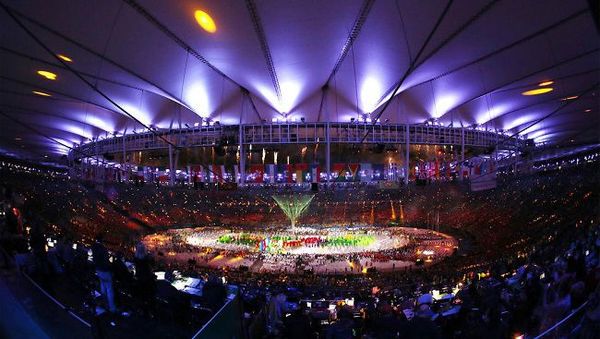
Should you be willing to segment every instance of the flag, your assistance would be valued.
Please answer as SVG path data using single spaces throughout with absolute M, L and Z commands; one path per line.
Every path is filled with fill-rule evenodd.
M 299 163 L 301 164 L 295 164 L 296 182 L 297 183 L 303 183 L 305 178 L 305 176 L 308 171 L 308 164 L 304 163 Z
M 233 182 L 240 183 L 241 183 L 240 173 L 239 170 L 239 165 L 234 165 L 233 167 L 233 171 L 234 175 Z
M 334 163 L 332 167 L 332 175 L 334 180 L 337 181 L 345 181 L 346 179 L 346 164 L 342 163 Z
M 275 183 L 276 177 L 276 165 L 274 164 L 268 164 L 267 167 L 267 171 L 269 178 L 269 182 L 271 183 Z
M 264 167 L 262 164 L 256 164 L 254 165 L 250 165 L 250 170 L 252 177 L 252 182 L 257 183 L 263 183 Z
M 292 165 L 285 165 L 286 167 L 286 182 L 288 183 L 292 183 Z
M 226 173 L 225 165 L 220 165 L 219 168 L 219 173 L 220 175 L 218 176 L 219 182 L 223 183 L 225 180 L 227 172 Z
M 319 164 L 312 164 L 311 167 L 311 181 L 314 183 L 318 183 L 320 180 L 320 167 L 317 165 Z
M 276 182 L 285 182 L 286 180 L 286 171 L 287 165 L 283 164 L 278 164 L 280 165 L 276 165 Z
M 368 182 L 372 181 L 372 177 L 373 173 L 371 164 L 369 163 L 361 163 L 360 166 L 361 170 L 362 174 L 361 172 L 360 180 L 364 182 Z
M 385 179 L 384 178 L 384 171 L 385 167 L 384 164 L 374 164 L 372 165 L 373 171 L 373 180 L 377 181 Z
M 360 164 L 358 163 L 349 163 L 348 166 L 349 171 L 352 177 L 351 181 L 356 181 L 359 179 L 358 176 L 357 177 L 360 168 Z

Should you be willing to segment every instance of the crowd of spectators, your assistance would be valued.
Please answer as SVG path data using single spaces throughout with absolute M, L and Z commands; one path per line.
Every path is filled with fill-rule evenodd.
M 151 256 L 135 245 L 140 236 L 164 228 L 194 226 L 256 227 L 286 224 L 285 217 L 271 197 L 277 190 L 262 190 L 256 187 L 234 191 L 199 191 L 183 188 L 134 187 L 122 184 L 100 185 L 73 181 L 62 175 L 32 173 L 2 168 L 7 233 L 24 233 L 28 239 L 23 243 L 3 241 L 3 246 L 13 253 L 32 251 L 38 271 L 52 270 L 55 265 L 45 257 L 48 236 L 59 240 L 54 248 L 60 269 L 71 270 L 89 257 L 81 250 L 68 250 L 74 242 L 93 250 L 95 261 L 85 269 L 97 272 L 96 281 L 109 313 L 120 308 L 120 295 L 111 302 L 109 286 L 136 294 L 140 310 L 154 316 L 159 288 L 152 271 L 179 272 L 204 279 L 217 298 L 204 300 L 215 309 L 222 300 L 223 293 L 218 281 L 225 280 L 240 287 L 245 313 L 244 318 L 245 330 L 253 336 L 278 338 L 321 335 L 327 338 L 365 337 L 370 338 L 504 337 L 540 333 L 580 306 L 576 326 L 562 327 L 554 331 L 573 331 L 581 338 L 591 338 L 598 334 L 600 315 L 600 269 L 599 198 L 600 176 L 597 163 L 512 177 L 499 177 L 498 189 L 472 193 L 461 183 L 444 183 L 391 190 L 363 187 L 355 191 L 326 191 L 317 193 L 301 223 L 326 225 L 362 223 L 383 227 L 391 222 L 420 227 L 437 227 L 461 240 L 458 252 L 438 264 L 423 268 L 389 273 L 373 272 L 362 275 L 325 276 L 312 274 L 256 273 L 241 269 L 218 270 L 192 265 L 182 267 Z M 307 307 L 306 300 L 345 300 L 352 297 L 354 307 L 337 302 L 336 307 L 323 318 L 318 307 Z M 451 301 L 435 298 L 432 291 L 453 291 Z M 107 267 L 102 248 L 111 253 L 110 280 L 105 274 Z M 129 267 L 124 266 L 127 257 L 136 267 L 132 280 Z M 402 207 L 403 219 L 392 220 L 392 207 L 397 215 Z M 189 306 L 192 300 L 184 299 L 172 304 Z M 446 313 L 458 305 L 459 311 Z

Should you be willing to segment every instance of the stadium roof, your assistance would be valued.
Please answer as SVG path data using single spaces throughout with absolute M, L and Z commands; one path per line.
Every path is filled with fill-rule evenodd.
M 445 125 L 482 126 L 525 134 L 539 142 L 556 142 L 574 138 L 584 142 L 598 139 L 599 121 L 600 42 L 597 25 L 587 1 L 485 1 L 299 0 L 291 1 L 269 0 L 210 1 L 118 0 L 86 1 L 0 0 L 0 125 L 0 151 L 21 154 L 38 155 L 66 153 L 66 149 L 46 137 L 70 144 L 110 133 L 145 129 L 142 125 L 160 128 L 176 128 L 201 122 L 204 117 L 225 125 L 305 118 L 306 122 L 377 118 L 394 123 L 421 123 L 432 118 Z M 523 95 L 522 92 L 551 87 L 552 91 L 538 95 Z M 524 131 L 534 121 L 547 117 Z

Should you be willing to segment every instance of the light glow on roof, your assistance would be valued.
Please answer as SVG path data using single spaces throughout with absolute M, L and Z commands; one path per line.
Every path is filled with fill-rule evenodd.
M 131 104 L 123 102 L 124 103 L 119 103 L 119 105 L 138 120 L 144 124 L 144 125 L 148 126 L 153 123 L 152 118 L 152 114 L 148 112 L 142 110 Z
M 527 96 L 531 96 L 544 94 L 553 91 L 553 88 L 549 87 L 544 87 L 542 88 L 534 89 L 523 92 L 522 91 L 522 95 Z
M 107 131 L 114 131 L 115 127 L 114 123 L 111 122 L 110 119 L 103 119 L 97 116 L 91 115 L 87 113 L 83 112 L 79 114 L 77 114 L 77 116 L 78 120 L 102 130 Z
M 52 95 L 48 93 L 40 91 L 38 91 L 35 90 L 31 92 L 37 95 L 47 97 L 51 97 Z
M 209 94 L 206 86 L 202 81 L 198 81 L 186 87 L 184 96 L 184 100 L 189 104 L 191 109 L 199 116 L 204 118 L 209 117 L 211 112 L 211 108 L 209 100 Z
M 360 94 L 361 104 L 363 112 L 372 112 L 377 106 L 378 101 L 382 94 L 383 90 L 381 83 L 374 76 L 368 76 L 364 81 L 361 86 L 360 90 Z
M 521 115 L 513 119 L 508 121 L 503 125 L 503 129 L 506 130 L 510 130 L 517 127 L 532 121 L 536 119 L 538 115 L 534 113 L 535 114 L 529 114 Z
M 215 33 L 217 29 L 215 22 L 209 14 L 201 10 L 196 10 L 194 14 L 194 16 L 197 22 L 200 26 L 202 28 L 207 32 L 211 33 Z
M 527 137 L 531 139 L 538 139 L 546 134 L 547 132 L 546 130 L 540 129 L 542 130 L 537 130 L 533 132 L 527 134 Z
M 548 81 L 545 81 L 538 84 L 538 86 L 543 87 L 551 85 L 555 82 L 551 80 Z
M 451 93 L 448 93 L 441 95 L 434 98 L 434 106 L 430 113 L 433 118 L 438 118 L 442 116 L 448 112 L 452 109 L 456 107 L 460 100 L 458 95 Z
M 481 125 L 495 119 L 496 118 L 502 115 L 506 112 L 510 111 L 511 107 L 509 105 L 501 104 L 497 104 L 492 107 L 481 112 L 477 114 L 476 119 L 477 124 Z
M 57 54 L 57 58 L 58 57 L 64 61 L 67 62 L 71 63 L 74 61 L 71 58 L 65 55 L 61 54 Z
M 566 97 L 560 100 L 562 101 L 573 100 L 578 98 L 578 96 L 574 95 L 576 96 L 572 96 Z
M 281 83 L 281 98 L 276 106 L 279 112 L 283 113 L 285 112 L 289 112 L 293 109 L 296 104 L 301 91 L 301 85 L 299 82 L 291 81 L 285 81 Z
M 57 79 L 57 75 L 54 73 L 49 71 L 43 70 L 38 70 L 37 73 L 39 75 L 46 78 L 46 79 L 51 80 L 55 80 Z
M 60 124 L 57 128 L 64 131 L 77 135 L 78 135 L 84 138 L 91 138 L 93 137 L 92 132 L 88 129 L 84 127 L 83 127 L 79 124 L 75 125 L 68 123 L 64 124 Z M 73 139 L 72 142 L 73 142 L 77 141 Z

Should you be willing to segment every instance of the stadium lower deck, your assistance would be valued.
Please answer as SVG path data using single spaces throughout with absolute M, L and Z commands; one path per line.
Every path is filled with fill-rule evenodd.
M 411 326 L 425 303 L 436 318 L 429 325 L 445 337 L 468 333 L 470 337 L 493 333 L 540 333 L 549 328 L 543 299 L 535 299 L 549 291 L 546 286 L 554 286 L 557 296 L 569 296 L 574 320 L 594 323 L 583 310 L 593 311 L 600 249 L 598 225 L 598 170 L 595 162 L 519 176 L 499 178 L 498 189 L 472 193 L 461 182 L 441 182 L 392 190 L 364 187 L 329 190 L 317 193 L 293 229 L 271 196 L 289 191 L 255 187 L 226 192 L 188 188 L 139 187 L 119 184 L 101 185 L 70 180 L 58 173 L 47 173 L 9 166 L 2 169 L 3 186 L 9 183 L 14 205 L 9 223 L 20 236 L 4 238 L 2 244 L 22 273 L 95 329 L 114 335 L 136 332 L 144 322 L 156 319 L 156 336 L 166 331 L 177 337 L 190 336 L 210 319 L 223 301 L 215 302 L 213 296 L 229 294 L 235 298 L 225 302 L 227 313 L 235 302 L 246 315 L 240 332 L 261 336 L 269 334 L 268 310 L 275 306 L 290 317 L 307 316 L 313 332 L 325 335 L 350 311 L 354 330 L 386 337 L 375 323 L 392 316 L 395 332 Z M 97 310 L 108 308 L 98 283 L 90 249 L 99 231 L 103 235 L 112 260 L 118 316 L 97 314 Z M 476 320 L 482 313 L 499 312 L 493 327 L 481 327 Z M 281 336 L 294 326 L 284 319 L 277 327 Z M 50 320 L 37 319 L 43 326 L 54 327 Z

